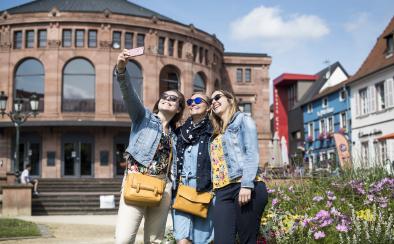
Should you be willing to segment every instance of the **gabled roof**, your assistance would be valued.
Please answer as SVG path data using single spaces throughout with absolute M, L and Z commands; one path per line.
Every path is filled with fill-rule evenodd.
M 381 35 L 379 36 L 375 45 L 361 66 L 358 70 L 353 76 L 348 79 L 348 83 L 354 82 L 362 78 L 392 65 L 394 65 L 394 55 L 386 59 L 386 41 L 385 37 L 391 34 L 394 34 L 394 15 L 390 22 Z
M 325 68 L 317 73 L 318 78 L 311 86 L 304 95 L 298 102 L 295 107 L 299 107 L 308 103 L 316 99 L 317 98 L 315 97 L 319 95 L 319 92 L 326 82 L 327 81 L 326 74 L 329 70 L 330 71 L 332 75 L 333 70 L 334 72 L 338 67 L 340 67 L 348 77 L 348 75 L 346 71 L 338 61 L 333 64 Z M 329 87 L 322 92 L 326 92 L 326 90 L 330 89 Z
M 50 12 L 55 6 L 59 11 L 68 12 L 102 12 L 106 9 L 113 13 L 141 17 L 150 18 L 154 16 L 159 19 L 167 21 L 176 22 L 170 18 L 169 18 L 158 13 L 138 5 L 130 2 L 126 0 L 36 0 L 31 2 L 8 9 L 6 11 L 11 14 L 29 13 L 42 12 Z

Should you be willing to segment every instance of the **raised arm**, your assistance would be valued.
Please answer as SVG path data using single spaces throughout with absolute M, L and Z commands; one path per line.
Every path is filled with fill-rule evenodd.
M 130 58 L 126 49 L 124 49 L 119 55 L 117 61 L 117 73 L 116 71 L 117 80 L 119 84 L 123 99 L 128 112 L 131 119 L 135 124 L 142 120 L 145 115 L 145 109 L 134 88 L 130 79 L 128 72 L 126 72 L 126 65 L 129 58 Z

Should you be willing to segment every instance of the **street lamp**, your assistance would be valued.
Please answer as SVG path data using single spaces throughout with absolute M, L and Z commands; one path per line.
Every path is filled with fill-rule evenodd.
M 22 124 L 27 121 L 28 118 L 32 116 L 36 117 L 38 113 L 39 97 L 34 93 L 29 99 L 31 110 L 26 112 L 22 111 L 23 107 L 22 99 L 16 98 L 14 101 L 14 111 L 5 112 L 6 108 L 8 96 L 5 95 L 4 91 L 0 91 L 0 113 L 3 119 L 5 114 L 10 118 L 16 129 L 16 143 L 14 157 L 14 161 L 11 171 L 16 174 L 17 169 L 17 165 L 19 162 L 19 138 L 20 136 L 19 129 Z

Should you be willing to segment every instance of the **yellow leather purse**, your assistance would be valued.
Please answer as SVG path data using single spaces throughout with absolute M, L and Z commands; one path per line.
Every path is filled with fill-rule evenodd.
M 175 200 L 173 204 L 173 208 L 178 210 L 184 212 L 203 218 L 206 218 L 208 213 L 209 204 L 213 196 L 211 192 L 205 192 L 201 193 L 197 192 L 195 188 L 181 184 L 180 184 L 177 192 Z
M 145 175 L 138 173 L 128 173 L 124 187 L 124 191 L 123 193 L 125 202 L 127 203 L 144 206 L 158 206 L 162 198 L 163 193 L 165 189 L 166 181 L 152 176 Z
M 128 173 L 126 179 L 124 186 L 123 192 L 123 196 L 126 203 L 142 206 L 154 207 L 159 205 L 166 187 L 168 173 L 171 166 L 172 154 L 172 150 L 170 150 L 169 162 L 167 168 L 165 179 L 161 179 L 157 177 L 146 175 L 139 173 Z

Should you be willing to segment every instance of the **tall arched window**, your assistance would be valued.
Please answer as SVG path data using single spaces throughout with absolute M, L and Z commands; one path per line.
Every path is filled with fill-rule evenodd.
M 22 61 L 16 68 L 14 78 L 15 86 L 14 99 L 18 98 L 22 99 L 23 103 L 23 110 L 26 111 L 31 110 L 29 100 L 34 92 L 39 98 L 39 111 L 44 112 L 44 79 L 45 73 L 44 68 L 41 62 L 33 58 L 29 58 Z
M 214 90 L 218 90 L 221 89 L 221 83 L 218 78 L 217 80 L 216 78 L 214 85 Z
M 80 58 L 76 58 L 67 63 L 63 71 L 63 89 L 62 112 L 95 112 L 95 70 L 93 66 L 90 62 L 85 59 Z
M 160 94 L 165 91 L 170 90 L 176 89 L 177 91 L 180 87 L 180 81 L 179 76 L 180 78 L 180 72 L 178 68 L 172 65 L 168 65 L 164 67 L 163 67 L 160 73 L 160 85 L 159 91 L 160 89 Z
M 200 72 L 199 72 L 195 74 L 193 81 L 193 92 L 203 92 L 203 94 L 206 90 L 205 79 L 206 81 L 204 73 Z
M 139 96 L 140 100 L 143 101 L 143 79 L 142 70 L 140 65 L 134 61 L 129 61 L 127 65 L 126 66 L 126 71 L 127 71 L 132 83 L 134 88 Z M 115 74 L 115 70 L 114 68 L 113 83 L 113 112 L 116 113 L 122 113 L 127 111 L 125 106 L 123 100 L 118 82 L 117 82 Z

